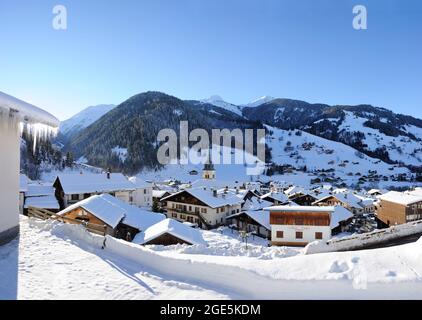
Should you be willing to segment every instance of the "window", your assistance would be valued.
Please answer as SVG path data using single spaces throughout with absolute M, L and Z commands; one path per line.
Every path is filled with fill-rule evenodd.
M 201 208 L 201 213 L 207 213 L 207 209 L 205 208 Z
M 84 195 L 84 199 L 86 199 L 90 197 L 92 195 L 89 193 L 85 193 Z
M 182 214 L 180 216 L 181 219 L 185 220 L 186 219 L 186 215 Z
M 71 200 L 74 201 L 80 200 L 79 199 L 79 194 L 72 194 L 71 196 Z
M 192 209 L 192 206 L 189 206 L 189 210 L 191 213 Z
M 303 239 L 303 232 L 296 232 L 296 239 Z
M 277 231 L 276 233 L 276 237 L 279 238 L 284 238 L 284 232 L 282 231 Z
M 172 213 L 172 218 L 177 218 L 177 213 Z
M 315 239 L 319 240 L 323 239 L 323 233 L 321 232 L 315 232 Z
M 147 192 L 146 188 L 145 190 L 144 188 L 144 194 L 148 193 Z

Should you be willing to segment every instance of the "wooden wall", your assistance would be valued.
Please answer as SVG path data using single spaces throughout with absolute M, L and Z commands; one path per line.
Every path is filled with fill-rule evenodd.
M 321 226 L 330 226 L 330 216 L 329 212 L 270 212 L 270 225 L 300 225 Z M 298 219 L 302 223 L 298 224 Z

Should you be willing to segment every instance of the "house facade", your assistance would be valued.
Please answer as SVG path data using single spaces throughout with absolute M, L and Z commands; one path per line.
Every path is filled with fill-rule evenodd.
M 305 246 L 309 243 L 318 240 L 329 240 L 331 237 L 331 215 L 334 211 L 334 207 L 292 206 L 294 207 L 284 206 L 275 206 L 273 207 L 266 208 L 270 213 L 271 237 L 271 244 L 278 246 Z
M 391 226 L 410 222 L 420 220 L 422 219 L 422 195 L 418 195 L 417 193 L 410 193 L 391 191 L 378 197 L 379 201 L 376 206 L 376 211 L 377 217 L 381 222 L 387 226 Z
M 1 205 L 0 220 L 0 245 L 8 242 L 16 237 L 19 232 L 19 219 L 20 201 L 19 197 L 20 183 L 20 134 L 21 124 L 32 126 L 37 124 L 37 129 L 41 127 L 47 132 L 58 127 L 59 121 L 50 114 L 36 107 L 18 99 L 0 92 L 0 150 L 2 150 L 2 155 L 0 158 L 0 174 L 1 178 L 0 185 L 0 201 Z
M 198 189 L 188 189 L 161 199 L 167 203 L 167 217 L 175 219 L 182 222 L 188 222 L 196 224 L 200 227 L 206 229 L 214 228 L 226 224 L 226 217 L 233 214 L 240 212 L 241 208 L 242 200 L 238 197 L 230 195 L 218 194 L 216 190 Z
M 133 177 L 128 180 L 134 184 L 135 189 L 132 193 L 132 204 L 135 205 L 139 207 L 151 207 L 153 203 L 153 185 L 137 177 Z

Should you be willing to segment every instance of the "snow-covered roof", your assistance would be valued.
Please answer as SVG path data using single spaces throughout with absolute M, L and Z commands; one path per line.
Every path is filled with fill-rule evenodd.
M 411 195 L 418 196 L 422 196 L 422 188 L 417 188 L 414 190 L 406 192 L 407 193 Z
M 378 199 L 387 201 L 404 205 L 410 205 L 418 202 L 422 202 L 422 195 L 418 195 L 400 192 L 392 191 L 388 192 L 388 193 L 378 196 Z
M 20 174 L 20 181 L 19 188 L 19 192 L 27 192 L 28 188 L 28 186 L 29 178 L 24 174 Z
M 331 229 L 333 229 L 339 226 L 340 222 L 345 221 L 353 217 L 353 213 L 341 206 L 335 206 L 335 210 L 334 211 L 331 215 L 331 219 L 330 224 Z
M 295 212 L 333 212 L 336 208 L 332 206 L 320 206 L 322 207 L 314 206 L 273 206 L 271 207 L 264 208 L 264 210 L 273 211 Z
M 144 230 L 150 226 L 160 221 L 165 219 L 164 215 L 150 212 L 128 204 L 108 194 L 103 194 L 101 195 L 95 195 L 77 203 L 72 205 L 58 213 L 58 215 L 63 215 L 81 207 L 95 216 L 113 228 L 114 228 L 121 222 L 127 225 L 131 226 L 140 230 Z
M 38 208 L 43 209 L 50 209 L 59 210 L 60 206 L 55 196 L 53 195 L 54 196 L 49 195 L 51 196 L 44 196 L 30 197 L 25 199 L 25 203 L 24 208 L 26 209 L 30 207 Z
M 31 183 L 27 185 L 27 190 L 25 194 L 26 197 L 30 197 L 49 196 L 54 196 L 55 194 L 55 188 L 50 184 Z
M 59 212 L 58 215 L 64 215 L 78 208 L 82 208 L 89 212 L 113 228 L 115 228 L 122 220 L 125 216 L 125 210 L 108 201 L 104 195 L 95 195 L 86 199 L 74 204 Z
M 273 203 L 269 201 L 258 199 L 260 198 L 252 197 L 251 199 L 247 199 L 243 205 L 243 209 L 246 210 L 252 210 L 250 211 L 258 210 L 262 210 L 263 208 L 271 206 Z
M 107 178 L 107 174 L 81 173 L 83 174 L 61 174 L 57 176 L 66 195 L 67 194 L 98 193 L 104 192 L 123 191 L 131 191 L 135 190 L 135 186 L 121 173 L 111 173 L 109 178 Z
M 136 235 L 132 242 L 139 244 L 143 244 L 147 243 L 156 238 L 164 234 L 170 234 L 188 243 L 195 245 L 207 245 L 200 231 L 177 221 L 173 219 L 167 219 L 155 224 L 148 228 L 144 231 Z
M 152 197 L 161 199 L 166 193 L 170 193 L 168 191 L 164 190 L 153 190 L 152 193 Z
M 166 218 L 165 215 L 145 210 L 129 204 L 119 199 L 108 194 L 104 194 L 103 197 L 108 201 L 117 206 L 121 208 L 125 211 L 125 216 L 122 222 L 127 225 L 131 226 L 140 230 L 144 230 L 156 223 L 160 222 Z
M 371 189 L 366 193 L 370 195 L 378 194 L 382 194 L 382 191 L 378 189 Z
M 59 125 L 59 120 L 49 113 L 35 106 L 4 93 L 0 91 L 0 108 L 6 109 L 8 111 L 15 111 L 20 118 L 24 121 L 32 124 L 36 124 L 38 123 L 46 125 L 50 127 L 57 128 Z
M 212 208 L 216 208 L 228 205 L 233 205 L 240 204 L 244 201 L 238 197 L 234 195 L 226 194 L 228 195 L 221 194 L 217 194 L 217 196 L 213 196 L 213 191 L 202 188 L 195 189 L 189 189 L 180 191 L 172 195 L 166 197 L 161 200 L 167 200 L 172 197 L 181 193 L 186 192 L 204 203 L 208 206 Z
M 321 202 L 331 197 L 335 198 L 341 202 L 353 208 L 358 208 L 358 209 L 362 208 L 361 204 L 361 200 L 352 193 L 348 192 L 349 193 L 339 193 L 331 195 L 329 195 L 318 200 L 313 203 L 315 204 Z
M 227 217 L 226 219 L 234 218 L 243 214 L 245 214 L 262 226 L 266 228 L 267 230 L 271 230 L 270 219 L 270 215 L 269 211 L 262 210 L 256 211 L 247 210 L 239 213 L 234 214 Z
M 305 189 L 301 187 L 297 186 L 291 186 L 291 187 L 286 190 L 285 189 L 285 194 L 289 196 L 299 193 L 304 193 L 305 191 Z
M 270 198 L 271 198 L 277 201 L 282 203 L 287 202 L 289 201 L 288 196 L 287 198 L 286 194 L 279 192 L 269 192 L 269 193 L 262 195 L 261 198 L 263 200 Z
M 129 181 L 134 184 L 137 189 L 141 189 L 150 188 L 152 187 L 152 184 L 147 182 L 144 180 L 138 177 L 133 177 L 129 178 Z

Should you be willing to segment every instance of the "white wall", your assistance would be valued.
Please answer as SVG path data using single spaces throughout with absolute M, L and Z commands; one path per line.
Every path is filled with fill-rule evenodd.
M 315 232 L 323 232 L 323 240 L 329 240 L 331 237 L 331 228 L 328 226 L 306 226 L 284 225 L 271 225 L 271 241 L 274 242 L 304 243 L 308 243 L 316 241 L 315 236 Z M 296 239 L 296 232 L 303 232 L 303 239 Z M 283 231 L 283 238 L 277 238 L 277 231 Z
M 19 224 L 19 175 L 20 171 L 19 167 L 20 155 L 20 138 L 18 126 L 16 123 L 9 122 L 9 119 L 2 119 L 0 114 L 0 243 L 16 233 L 18 230 L 17 228 Z
M 139 207 L 151 207 L 152 205 L 152 187 L 148 187 L 146 188 L 140 188 L 136 189 L 133 193 L 133 204 Z

